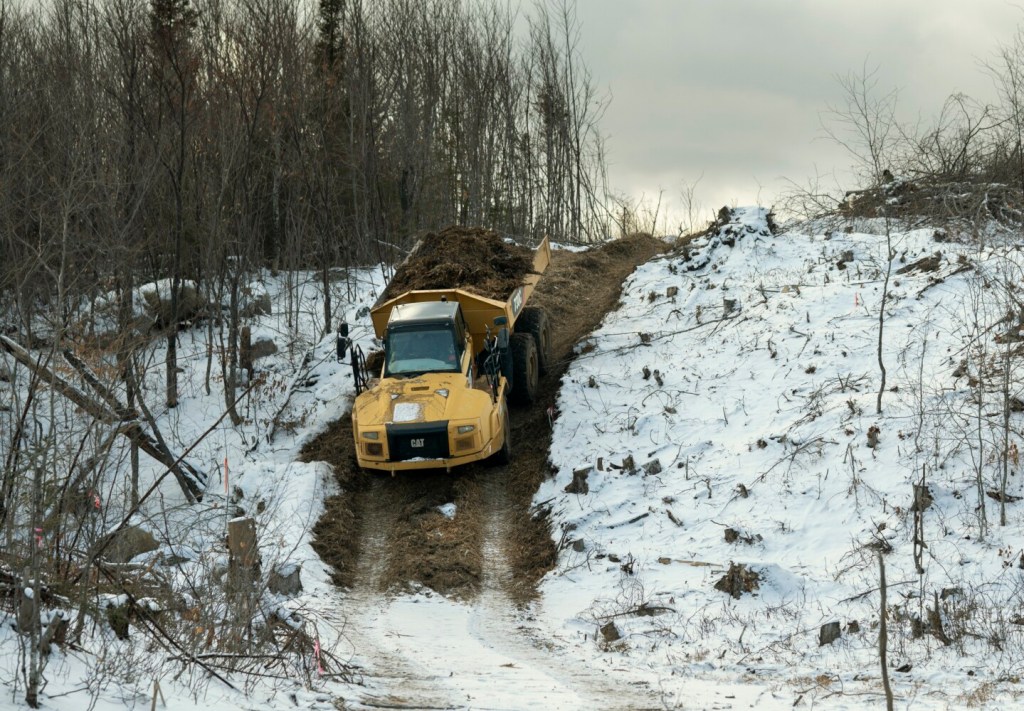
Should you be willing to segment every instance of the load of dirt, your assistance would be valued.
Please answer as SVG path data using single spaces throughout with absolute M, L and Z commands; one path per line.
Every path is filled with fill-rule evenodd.
M 485 297 L 504 301 L 533 269 L 533 255 L 531 249 L 505 241 L 497 232 L 485 229 L 453 226 L 439 231 L 424 234 L 408 257 L 398 268 L 381 298 L 381 303 L 407 291 L 418 290 L 461 288 Z

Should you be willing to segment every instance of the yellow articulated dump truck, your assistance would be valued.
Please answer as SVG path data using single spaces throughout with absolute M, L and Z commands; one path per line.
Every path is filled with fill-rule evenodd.
M 527 405 L 534 400 L 539 375 L 546 370 L 550 356 L 550 330 L 545 311 L 525 306 L 552 256 L 547 237 L 533 253 L 503 241 L 495 233 L 472 233 L 474 249 L 485 239 L 499 241 L 483 244 L 499 256 L 478 258 L 472 269 L 455 263 L 472 250 L 462 248 L 466 231 L 455 228 L 432 236 L 429 250 L 422 239 L 398 269 L 388 288 L 370 311 L 376 337 L 383 343 L 383 364 L 357 378 L 357 395 L 351 416 L 359 467 L 393 472 L 416 469 L 450 468 L 491 457 L 507 463 L 512 453 L 508 403 Z M 447 279 L 456 282 L 449 287 L 404 290 L 394 295 L 406 275 L 424 264 L 422 252 L 429 251 L 437 258 L 432 280 L 420 281 L 431 285 Z M 512 275 L 516 280 L 504 299 L 481 295 L 483 282 L 499 283 L 490 277 Z M 524 250 L 527 258 L 520 273 L 510 272 L 503 260 L 510 249 Z

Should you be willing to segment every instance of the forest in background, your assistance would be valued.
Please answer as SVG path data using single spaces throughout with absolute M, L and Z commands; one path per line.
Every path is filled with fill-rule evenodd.
M 30 341 L 37 314 L 45 313 L 55 333 L 69 326 L 84 303 L 111 292 L 127 294 L 140 282 L 169 279 L 172 324 L 180 320 L 183 282 L 227 296 L 256 268 L 319 270 L 325 281 L 331 268 L 396 260 L 418 231 L 452 224 L 485 226 L 529 241 L 549 233 L 564 241 L 586 242 L 606 238 L 614 227 L 608 213 L 603 148 L 597 125 L 603 105 L 577 52 L 578 23 L 571 3 L 536 5 L 520 14 L 500 4 L 436 0 L 55 0 L 44 5 L 0 0 L 0 287 L 16 320 L 7 327 Z M 334 322 L 329 292 L 325 287 L 325 328 Z

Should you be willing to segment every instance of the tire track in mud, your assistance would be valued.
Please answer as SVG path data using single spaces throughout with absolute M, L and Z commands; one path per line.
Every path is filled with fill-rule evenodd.
M 483 487 L 485 508 L 487 512 L 483 533 L 484 562 L 481 591 L 474 602 L 471 632 L 480 643 L 510 656 L 524 673 L 518 687 L 534 697 L 547 695 L 546 700 L 558 708 L 614 709 L 664 709 L 664 704 L 658 694 L 644 687 L 620 685 L 606 675 L 573 662 L 573 655 L 568 646 L 534 632 L 528 626 L 523 607 L 514 602 L 519 590 L 515 582 L 516 574 L 508 554 L 508 546 L 513 528 L 512 513 L 514 509 L 509 500 L 509 481 L 505 471 L 487 481 Z M 535 601 L 532 612 L 537 612 Z M 529 689 L 531 683 L 538 688 Z
M 391 644 L 377 626 L 387 615 L 388 602 L 385 588 L 391 559 L 392 536 L 397 524 L 396 490 L 385 476 L 371 476 L 360 501 L 362 509 L 360 519 L 362 531 L 359 553 L 351 588 L 344 597 L 345 637 L 357 662 L 362 662 L 364 684 L 368 687 L 354 703 L 365 708 L 414 709 L 453 709 L 462 707 L 453 700 L 446 680 L 429 667 L 416 663 L 401 652 L 401 638 L 395 638 Z

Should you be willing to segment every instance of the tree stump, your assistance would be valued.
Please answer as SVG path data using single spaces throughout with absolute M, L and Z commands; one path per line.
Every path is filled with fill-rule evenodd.
M 841 637 L 842 633 L 840 623 L 837 621 L 823 624 L 819 631 L 819 646 L 831 645 L 835 641 Z
M 255 521 L 248 517 L 240 517 L 228 521 L 228 536 L 229 558 L 228 578 L 229 586 L 235 591 L 243 591 L 251 588 L 259 574 L 259 560 Z
M 744 564 L 730 563 L 729 571 L 714 585 L 715 589 L 725 592 L 738 600 L 745 593 L 751 593 L 759 588 L 760 576 L 758 572 L 750 569 Z
M 573 471 L 573 479 L 564 489 L 565 493 L 580 494 L 585 495 L 589 493 L 589 486 L 587 481 L 589 474 L 593 471 L 593 467 L 586 468 Z

